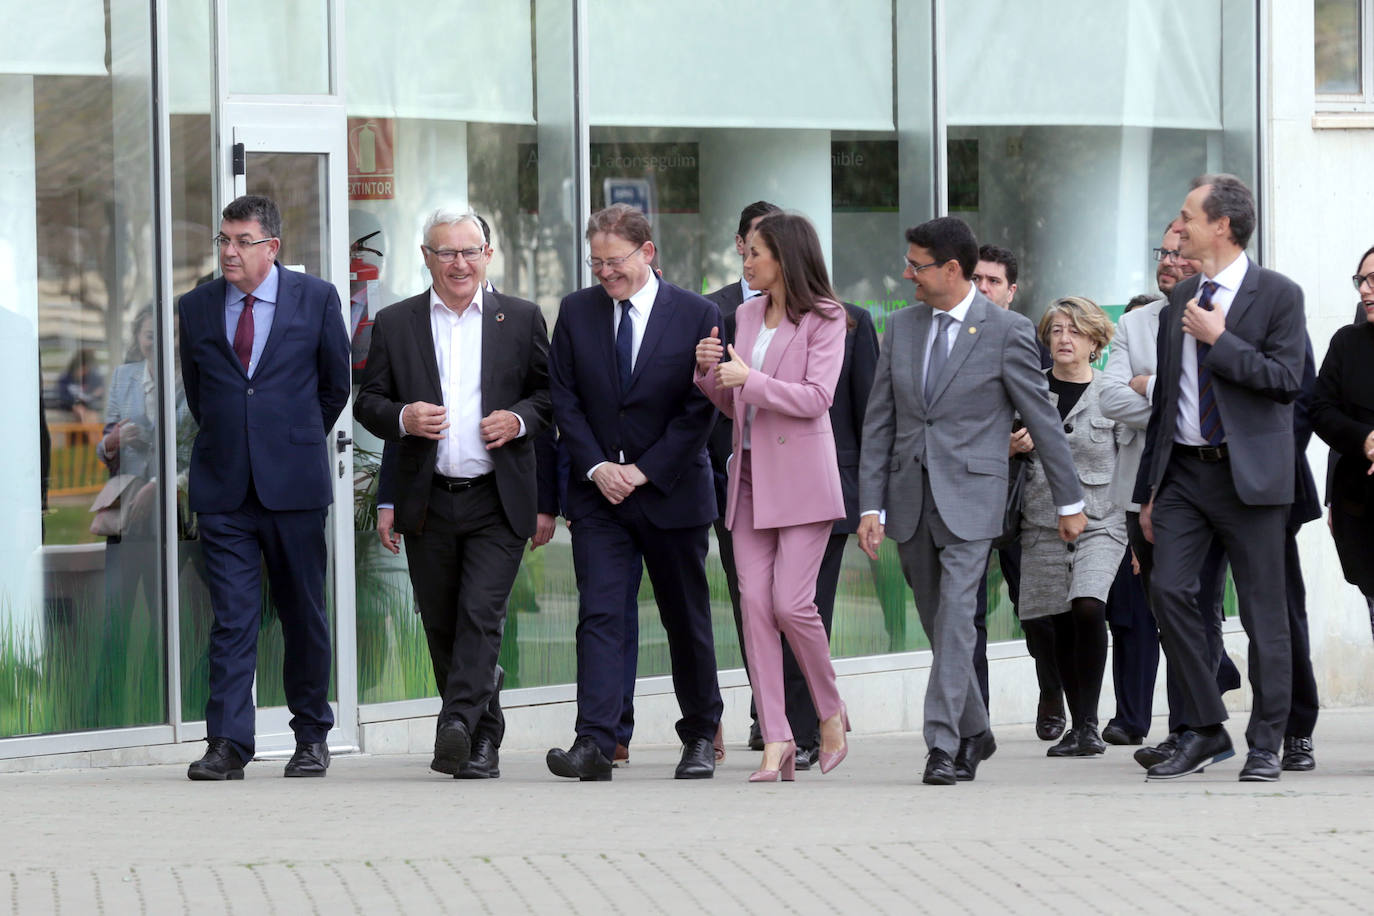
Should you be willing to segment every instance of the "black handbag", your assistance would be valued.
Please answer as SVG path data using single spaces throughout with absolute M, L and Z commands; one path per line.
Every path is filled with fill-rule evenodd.
M 1019 540 L 1024 489 L 1028 466 L 1027 460 L 1020 455 L 1009 459 L 1007 497 L 1001 534 L 992 540 L 992 546 L 997 549 L 1003 549 L 1016 544 Z

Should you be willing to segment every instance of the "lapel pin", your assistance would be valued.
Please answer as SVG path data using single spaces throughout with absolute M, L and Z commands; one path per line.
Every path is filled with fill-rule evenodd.
M 498 312 L 495 317 L 495 320 L 499 323 L 505 321 L 505 316 L 503 312 Z
M 970 334 L 976 334 L 977 332 L 977 328 L 972 326 L 970 326 L 968 330 L 969 335 Z

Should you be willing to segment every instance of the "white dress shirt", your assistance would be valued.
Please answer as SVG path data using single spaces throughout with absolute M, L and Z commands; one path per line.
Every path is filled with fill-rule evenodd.
M 1186 332 L 1183 336 L 1180 373 L 1178 407 L 1174 440 L 1184 445 L 1205 446 L 1211 445 L 1201 432 L 1199 413 L 1197 340 Z M 1215 310 L 1219 310 L 1225 317 L 1249 267 L 1249 258 L 1243 252 L 1213 278 L 1199 274 L 1198 297 L 1200 297 L 1203 285 L 1210 280 L 1219 284 L 1210 302 Z M 1181 320 L 1182 315 L 1176 315 L 1170 320 Z
M 636 363 L 638 354 L 653 305 L 659 289 L 659 284 L 656 274 L 650 269 L 647 283 L 628 298 L 631 305 L 628 313 L 632 323 L 631 372 Z M 618 334 L 622 313 L 620 302 L 616 300 L 613 304 L 612 315 L 613 319 L 611 331 L 613 345 Z M 590 481 L 596 469 L 607 462 L 602 461 L 592 466 L 585 475 Z M 624 464 L 624 455 L 623 451 L 618 454 L 617 461 Z
M 763 364 L 769 347 L 776 333 L 777 328 L 769 328 L 762 323 L 752 350 L 749 366 L 753 370 L 760 370 Z M 754 404 L 747 405 L 745 421 L 741 439 L 741 449 L 751 449 L 752 423 L 758 409 Z

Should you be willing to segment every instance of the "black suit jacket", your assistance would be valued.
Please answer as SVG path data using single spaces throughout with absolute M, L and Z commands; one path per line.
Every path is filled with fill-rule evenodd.
M 862 427 L 879 355 L 879 342 L 874 323 L 868 310 L 844 302 L 844 307 L 855 326 L 846 332 L 844 359 L 829 414 L 836 446 L 846 517 L 834 522 L 833 533 L 846 534 L 857 531 L 859 519 L 859 468 Z
M 1310 336 L 1305 339 L 1305 358 L 1303 369 L 1301 392 L 1294 404 L 1295 470 L 1295 490 L 1294 501 L 1289 514 L 1288 526 L 1290 530 L 1295 530 L 1305 523 L 1321 517 L 1323 502 L 1319 496 L 1314 478 L 1306 454 L 1313 432 L 1311 413 L 1316 387 L 1316 376 L 1314 356 Z
M 1233 481 L 1239 498 L 1248 505 L 1284 505 L 1293 502 L 1295 465 L 1292 403 L 1300 393 L 1306 335 L 1302 290 L 1288 278 L 1251 262 L 1226 316 L 1225 331 L 1205 359 L 1214 379 L 1212 387 L 1225 430 Z M 1149 503 L 1162 481 L 1169 462 L 1176 430 L 1183 336 L 1180 317 L 1187 301 L 1197 295 L 1201 274 L 1177 283 L 1167 308 L 1160 314 L 1158 381 L 1134 496 L 1135 502 Z
M 417 401 L 443 403 L 430 316 L 430 290 L 379 311 L 373 330 L 364 377 L 355 403 L 354 416 L 373 434 L 389 442 L 398 442 L 394 491 L 395 529 L 404 535 L 423 532 L 437 456 L 437 441 L 417 436 L 401 436 L 398 417 L 405 404 Z M 498 490 L 509 525 L 518 536 L 528 538 L 534 533 L 536 508 L 534 439 L 549 426 L 551 411 L 548 387 L 548 337 L 541 310 L 532 302 L 487 290 L 483 292 L 481 396 L 483 417 L 500 408 L 514 412 L 525 422 L 525 435 L 490 452 Z
M 713 471 L 719 509 L 723 514 L 726 503 L 728 482 L 726 465 L 732 450 L 732 421 L 722 413 L 718 413 L 707 445 Z M 720 327 L 722 345 L 734 343 L 734 312 L 743 301 L 743 291 L 739 280 L 737 280 L 708 294 L 707 298 L 719 306 L 723 323 Z
M 570 461 L 565 514 L 573 522 L 608 504 L 586 473 L 603 461 L 635 463 L 649 480 L 632 495 L 650 522 L 661 528 L 681 528 L 707 524 L 717 516 L 715 491 L 705 445 L 715 416 L 715 407 L 694 385 L 696 343 L 722 322 L 715 303 L 661 280 L 638 353 L 627 393 L 621 394 L 615 359 L 613 335 L 613 301 L 599 284 L 567 295 L 561 303 L 551 348 L 550 379 L 555 421 Z

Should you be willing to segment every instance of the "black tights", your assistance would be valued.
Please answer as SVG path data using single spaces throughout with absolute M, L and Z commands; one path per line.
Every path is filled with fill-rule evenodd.
M 1073 727 L 1097 724 L 1097 712 L 1108 652 L 1108 634 L 1105 603 L 1093 597 L 1072 598 L 1069 611 L 1049 617 L 1054 626 L 1056 658 Z

